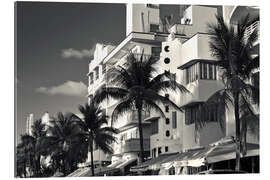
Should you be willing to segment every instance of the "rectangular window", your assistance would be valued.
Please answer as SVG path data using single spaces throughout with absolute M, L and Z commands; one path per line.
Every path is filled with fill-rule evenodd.
M 168 152 L 168 146 L 165 146 L 165 152 Z
M 186 83 L 187 85 L 190 81 L 189 80 L 190 77 L 189 70 L 187 67 L 186 72 Z
M 162 153 L 161 148 L 162 147 L 158 147 L 158 155 Z
M 102 64 L 102 74 L 105 74 L 106 72 L 106 64 Z
M 217 66 L 215 65 L 213 65 L 214 69 L 214 78 L 212 79 L 216 80 L 217 79 L 216 75 L 217 77 L 217 71 L 216 70 Z
M 165 112 L 169 112 L 169 106 L 167 104 L 165 107 Z
M 151 124 L 152 130 L 152 135 L 155 134 L 159 133 L 158 132 L 158 120 L 154 120 L 153 122 L 152 120 L 152 126 Z
M 203 78 L 201 79 L 207 79 L 207 64 L 205 63 L 203 63 Z
M 153 148 L 152 153 L 152 157 L 155 158 L 156 156 L 156 148 Z
M 197 106 L 189 107 L 185 109 L 185 124 L 188 125 L 192 124 L 196 121 L 198 108 L 198 104 Z
M 158 32 L 159 30 L 159 25 L 157 24 L 150 24 L 150 32 Z
M 172 113 L 172 128 L 175 128 L 173 129 L 177 128 L 177 112 L 175 111 L 173 112 Z
M 161 47 L 153 47 L 151 48 L 152 50 L 152 56 L 157 57 L 159 57 L 161 52 Z
M 99 79 L 99 67 L 98 65 L 95 69 L 95 72 L 96 80 Z
M 92 71 L 89 76 L 90 85 L 91 84 L 95 83 L 94 82 L 94 75 Z
M 203 68 L 202 67 L 203 65 L 200 61 L 199 65 L 200 71 L 200 79 L 203 79 Z
M 190 66 L 191 67 L 186 68 L 186 84 L 190 83 L 191 82 L 195 81 L 199 79 L 199 64 L 197 63 Z
M 209 64 L 208 68 L 209 66 L 209 79 L 211 79 L 212 81 L 213 77 L 213 65 L 211 64 Z

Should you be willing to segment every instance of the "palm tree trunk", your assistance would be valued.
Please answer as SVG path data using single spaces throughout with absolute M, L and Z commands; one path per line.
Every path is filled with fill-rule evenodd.
M 144 152 L 143 141 L 143 137 L 142 122 L 142 108 L 138 108 L 137 113 L 138 111 L 138 121 L 139 129 L 140 145 L 140 153 L 139 164 L 143 162 L 144 160 Z
M 95 176 L 94 171 L 94 165 L 93 152 L 93 141 L 91 138 L 90 144 L 90 148 L 91 162 L 91 168 L 92 176 Z
M 235 92 L 234 95 L 234 103 L 235 119 L 235 124 L 236 124 L 235 126 L 236 130 L 235 128 L 236 138 L 236 165 L 235 170 L 239 171 L 241 169 L 240 156 L 240 127 L 239 109 L 239 92 Z

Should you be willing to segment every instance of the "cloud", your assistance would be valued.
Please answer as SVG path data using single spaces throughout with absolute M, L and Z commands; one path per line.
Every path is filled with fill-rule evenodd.
M 40 87 L 36 89 L 36 92 L 45 94 L 50 95 L 61 95 L 74 96 L 78 96 L 82 97 L 87 95 L 87 87 L 84 83 L 80 81 L 81 82 L 70 81 L 66 81 L 66 82 L 57 86 L 47 87 Z
M 95 49 L 95 46 L 92 47 L 92 48 L 88 50 L 89 49 L 78 50 L 71 48 L 67 49 L 63 49 L 62 52 L 61 56 L 66 59 L 69 58 L 74 58 L 78 59 L 89 58 L 93 57 Z

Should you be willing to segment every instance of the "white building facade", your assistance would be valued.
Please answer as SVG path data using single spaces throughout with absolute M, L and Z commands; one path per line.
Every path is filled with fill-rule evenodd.
M 128 53 L 132 52 L 139 55 L 143 53 L 146 58 L 151 55 L 160 58 L 159 72 L 169 71 L 176 75 L 176 81 L 186 87 L 190 92 L 190 94 L 183 94 L 170 92 L 162 95 L 166 96 L 184 110 L 179 111 L 165 104 L 159 104 L 167 118 L 163 118 L 156 112 L 143 112 L 143 126 L 145 155 L 151 158 L 156 158 L 160 155 L 187 151 L 191 149 L 203 147 L 217 141 L 226 136 L 234 136 L 234 121 L 229 112 L 224 107 L 221 111 L 216 109 L 209 113 L 209 121 L 204 127 L 197 129 L 195 124 L 197 112 L 201 105 L 215 92 L 223 88 L 218 68 L 215 62 L 217 61 L 212 55 L 209 46 L 209 40 L 212 35 L 208 33 L 208 23 L 216 23 L 216 15 L 221 7 L 192 5 L 175 5 L 179 10 L 175 22 L 167 20 L 165 16 L 161 17 L 164 13 L 165 5 L 149 4 L 126 4 L 126 38 L 117 46 L 97 44 L 93 59 L 90 63 L 88 76 L 89 80 L 88 95 L 89 99 L 102 87 L 106 86 L 107 82 L 105 78 L 106 67 L 121 65 L 125 63 Z M 120 133 L 116 135 L 118 142 L 113 144 L 114 154 L 111 156 L 104 154 L 100 155 L 100 150 L 94 151 L 94 161 L 111 161 L 113 165 L 123 161 L 116 167 L 120 168 L 138 158 L 139 152 L 139 136 L 136 112 L 122 116 L 112 125 L 119 129 Z M 111 115 L 117 103 L 115 100 L 103 102 L 102 106 L 106 111 L 107 115 Z M 233 7 L 223 8 L 223 16 L 229 18 L 232 22 L 232 17 L 237 17 L 235 10 L 242 11 Z M 219 122 L 217 122 L 217 113 L 222 113 L 225 122 L 225 132 L 220 126 Z M 251 136 L 249 141 L 256 142 Z

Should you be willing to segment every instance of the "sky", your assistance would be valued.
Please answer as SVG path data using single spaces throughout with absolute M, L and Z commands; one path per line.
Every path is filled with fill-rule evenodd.
M 87 103 L 87 82 L 88 64 L 93 57 L 94 48 L 96 43 L 107 43 L 118 44 L 125 38 L 126 14 L 124 4 L 70 3 L 21 2 L 16 3 L 17 21 L 14 22 L 17 27 L 17 61 L 15 65 L 15 79 L 17 95 L 17 104 L 15 104 L 17 117 L 16 122 L 16 139 L 18 140 L 21 134 L 25 132 L 26 122 L 26 118 L 30 113 L 34 113 L 34 119 L 39 119 L 47 110 L 53 117 L 58 112 L 69 112 L 78 113 L 78 105 Z

